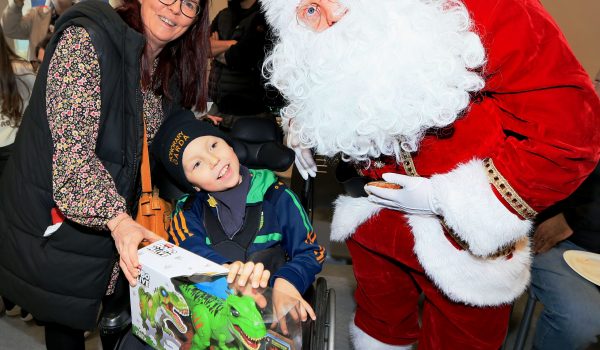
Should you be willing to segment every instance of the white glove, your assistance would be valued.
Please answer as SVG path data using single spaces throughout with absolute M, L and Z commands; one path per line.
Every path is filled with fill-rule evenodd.
M 298 147 L 293 149 L 296 154 L 295 162 L 297 169 L 304 180 L 307 180 L 309 175 L 314 178 L 316 175 L 317 167 L 312 155 L 311 149 L 302 148 Z
M 382 178 L 388 182 L 400 185 L 403 189 L 391 189 L 365 185 L 365 191 L 369 194 L 368 199 L 374 203 L 391 209 L 401 211 L 409 214 L 426 215 L 441 215 L 440 211 L 436 204 L 432 184 L 430 179 L 422 177 L 414 177 L 392 173 L 385 173 Z
M 307 180 L 309 175 L 312 177 L 316 177 L 317 166 L 312 155 L 312 151 L 307 148 L 303 148 L 300 144 L 299 139 L 294 135 L 288 133 L 288 147 L 292 148 L 296 155 L 295 160 L 295 164 L 298 171 L 305 181 Z

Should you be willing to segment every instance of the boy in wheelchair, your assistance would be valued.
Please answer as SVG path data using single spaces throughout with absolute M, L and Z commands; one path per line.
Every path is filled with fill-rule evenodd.
M 185 117 L 171 118 L 165 122 L 155 137 L 152 151 L 174 181 L 188 193 L 177 202 L 169 232 L 170 241 L 188 250 L 229 268 L 228 282 L 232 282 L 237 275 L 240 287 L 250 282 L 253 288 L 270 286 L 282 292 L 274 304 L 275 313 L 282 312 L 291 301 L 285 299 L 285 295 L 298 301 L 296 313 L 303 322 L 309 317 L 315 321 L 316 317 L 311 305 L 302 298 L 302 294 L 310 287 L 321 269 L 325 256 L 324 248 L 319 246 L 307 215 L 296 196 L 269 170 L 252 170 L 241 165 L 232 147 L 232 139 L 207 122 L 197 120 L 190 115 Z M 286 332 L 285 325 L 281 323 L 282 331 Z

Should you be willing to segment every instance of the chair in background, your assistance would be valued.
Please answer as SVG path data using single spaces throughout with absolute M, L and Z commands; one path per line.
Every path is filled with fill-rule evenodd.
M 529 333 L 536 305 L 538 300 L 534 293 L 532 288 L 528 288 L 527 293 L 527 299 L 526 303 L 517 332 L 515 340 L 513 345 L 512 350 L 523 350 Z M 506 340 L 501 350 L 507 350 L 507 345 Z M 514 304 L 513 306 L 513 313 L 514 311 Z
M 528 297 L 522 318 L 517 334 L 515 342 L 512 350 L 523 350 L 530 328 L 537 300 L 532 288 L 528 288 Z

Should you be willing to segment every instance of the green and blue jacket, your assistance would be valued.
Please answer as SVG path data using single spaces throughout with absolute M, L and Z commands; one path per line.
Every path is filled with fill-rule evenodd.
M 262 208 L 258 232 L 248 247 L 248 255 L 280 244 L 288 258 L 287 262 L 276 271 L 272 271 L 271 285 L 276 278 L 283 278 L 292 283 L 302 294 L 313 283 L 316 275 L 321 271 L 325 256 L 325 249 L 317 243 L 317 239 L 307 214 L 294 193 L 278 180 L 275 174 L 268 170 L 250 170 L 251 180 L 250 188 L 246 200 L 246 206 L 261 204 Z M 195 193 L 193 199 L 186 195 L 178 201 L 169 230 L 169 240 L 174 243 L 184 248 L 219 264 L 223 264 L 232 262 L 211 248 L 211 242 L 204 223 L 204 208 L 207 202 L 216 218 L 218 210 L 218 202 L 209 194 L 203 191 Z

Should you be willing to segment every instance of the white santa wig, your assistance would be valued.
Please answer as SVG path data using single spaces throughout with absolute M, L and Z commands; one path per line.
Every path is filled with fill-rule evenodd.
M 264 71 L 271 84 L 281 91 L 288 101 L 282 112 L 285 127 L 290 127 L 287 131 L 296 135 L 305 147 L 315 148 L 317 153 L 329 156 L 341 152 L 351 159 L 362 160 L 382 155 L 391 155 L 399 159 L 400 147 L 407 151 L 416 151 L 426 129 L 448 126 L 468 107 L 472 93 L 484 88 L 484 80 L 475 70 L 485 63 L 485 52 L 479 36 L 474 32 L 468 11 L 459 0 L 340 0 L 348 9 L 348 13 L 337 23 L 323 32 L 314 32 L 297 20 L 295 11 L 299 1 L 283 0 L 261 0 L 268 21 L 273 26 L 278 39 L 273 51 L 266 59 Z

